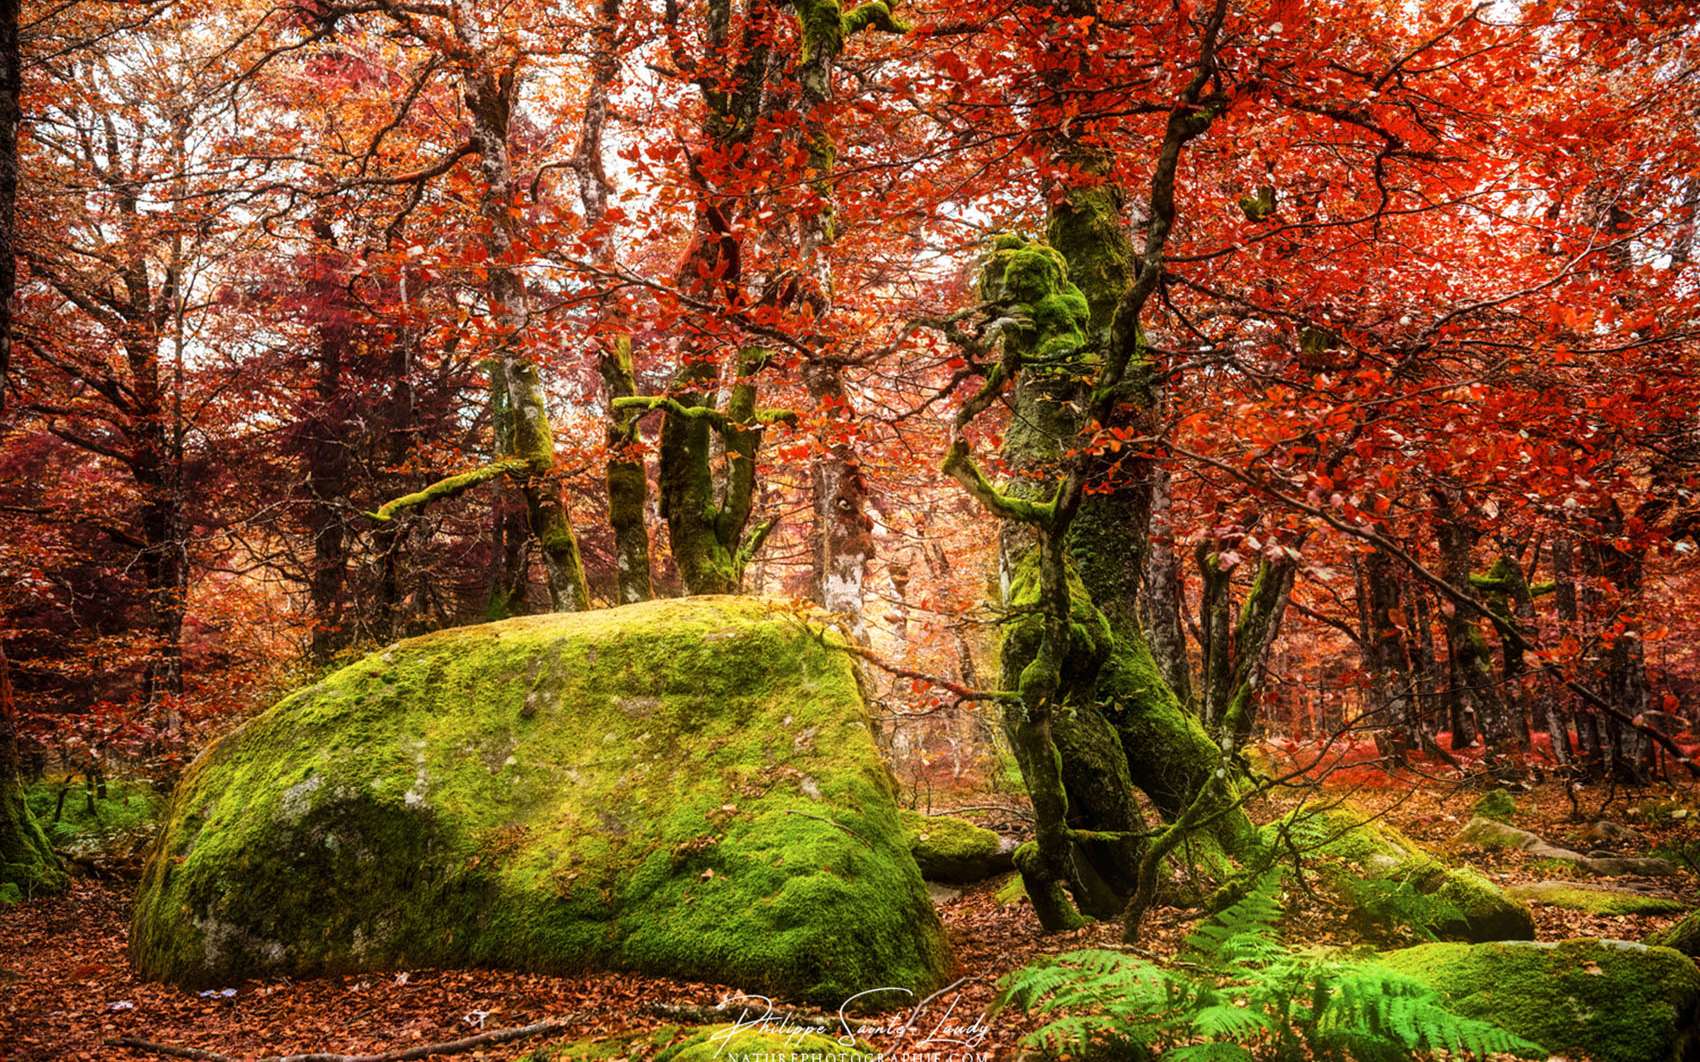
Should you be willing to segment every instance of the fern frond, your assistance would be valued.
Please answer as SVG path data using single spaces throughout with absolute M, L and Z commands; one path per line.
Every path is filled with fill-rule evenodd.
M 1166 1052 L 1162 1055 L 1163 1062 L 1253 1062 L 1256 1056 L 1244 1047 L 1237 1044 L 1222 1042 L 1211 1042 L 1176 1048 Z
M 1270 1029 L 1270 1022 L 1267 1015 L 1259 1011 L 1231 1004 L 1218 1004 L 1202 1008 L 1191 1016 L 1191 1025 L 1195 1034 L 1212 1040 L 1219 1039 L 1246 1040 Z
M 1376 963 L 1342 959 L 1326 952 L 1286 948 L 1278 940 L 1278 873 L 1261 878 L 1245 898 L 1196 927 L 1185 944 L 1200 973 L 1172 972 L 1122 952 L 1091 948 L 1047 957 L 1005 977 L 995 1008 L 1011 1006 L 1046 1015 L 1049 1021 L 1023 1042 L 1051 1054 L 1081 1055 L 1102 1050 L 1117 1058 L 1149 1058 L 1154 1050 L 1182 1041 L 1163 1055 L 1165 1062 L 1243 1062 L 1305 1058 L 1320 1062 L 1406 1062 L 1422 1051 L 1545 1057 L 1540 1047 L 1490 1023 L 1452 1012 L 1434 988 Z
M 1258 879 L 1244 897 L 1195 927 L 1182 944 L 1189 958 L 1202 965 L 1218 968 L 1261 962 L 1280 950 L 1276 927 L 1282 913 L 1278 895 L 1282 873 L 1280 868 L 1274 868 Z

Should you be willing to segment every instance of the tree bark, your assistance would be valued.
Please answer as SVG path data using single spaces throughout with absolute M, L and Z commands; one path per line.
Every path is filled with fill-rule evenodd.
M 1143 594 L 1139 599 L 1144 630 L 1154 658 L 1178 700 L 1191 707 L 1194 696 L 1181 613 L 1184 596 L 1171 516 L 1170 471 L 1167 462 L 1156 462 L 1151 469 L 1151 535 L 1143 573 Z
M 343 614 L 347 561 L 347 531 L 343 515 L 350 490 L 348 398 L 344 385 L 345 364 L 352 330 L 346 285 L 341 281 L 333 230 L 327 219 L 314 219 L 317 254 L 308 281 L 308 301 L 315 326 L 317 345 L 312 409 L 306 418 L 304 443 L 306 462 L 307 526 L 312 543 L 309 596 L 314 616 L 310 647 L 311 658 L 322 663 L 347 641 Z
M 1446 615 L 1453 676 L 1461 701 L 1473 715 L 1459 718 L 1460 724 L 1473 717 L 1473 725 L 1466 730 L 1478 729 L 1489 748 L 1504 748 L 1511 740 L 1508 712 L 1492 667 L 1491 655 L 1475 609 L 1454 601 Z M 1462 592 L 1471 594 L 1471 549 L 1474 533 L 1465 523 L 1462 499 L 1451 495 L 1438 496 L 1442 506 L 1436 520 L 1436 533 L 1441 554 L 1443 579 Z M 1470 745 L 1475 734 L 1469 733 L 1461 743 L 1460 734 L 1454 731 L 1453 748 Z
M 864 4 L 846 14 L 837 3 L 826 0 L 792 0 L 801 28 L 801 50 L 798 76 L 804 120 L 799 130 L 819 205 L 800 218 L 801 303 L 808 309 L 818 331 L 804 340 L 812 351 L 804 366 L 804 384 L 830 428 L 827 444 L 811 465 L 813 515 L 811 577 L 812 596 L 825 608 L 848 618 L 855 637 L 864 632 L 865 584 L 874 546 L 867 484 L 853 447 L 847 422 L 852 411 L 841 368 L 832 358 L 823 330 L 833 308 L 833 287 L 829 251 L 838 234 L 834 210 L 832 172 L 837 158 L 833 142 L 821 119 L 832 100 L 833 67 L 851 35 L 865 28 L 900 33 L 906 28 L 892 16 L 886 3 Z
M 653 595 L 650 548 L 647 524 L 648 490 L 647 478 L 639 442 L 639 411 L 614 409 L 614 401 L 637 395 L 629 337 L 619 336 L 608 341 L 599 355 L 598 365 L 610 407 L 606 440 L 610 454 L 604 465 L 610 523 L 614 533 L 616 569 L 616 598 L 620 605 L 649 600 Z
M 484 187 L 479 199 L 487 261 L 489 312 L 499 335 L 496 352 L 513 423 L 512 455 L 525 459 L 528 468 L 521 481 L 531 525 L 542 555 L 552 607 L 560 612 L 589 609 L 589 595 L 578 544 L 564 507 L 560 485 L 553 480 L 555 461 L 553 438 L 540 371 L 523 349 L 529 323 L 529 296 L 522 276 L 511 264 L 522 242 L 516 215 L 509 138 L 516 75 L 511 61 L 500 58 L 483 37 L 470 0 L 456 0 L 456 28 L 481 62 L 465 75 L 466 93 Z
M 622 604 L 641 602 L 654 596 L 647 522 L 648 486 L 638 429 L 639 411 L 615 409 L 616 400 L 637 395 L 630 335 L 606 333 L 607 303 L 598 308 L 598 366 L 607 405 L 605 481 L 616 566 L 616 602 Z M 584 225 L 595 235 L 592 258 L 604 268 L 614 265 L 613 242 L 606 230 L 610 189 L 602 143 L 609 112 L 609 95 L 619 68 L 618 41 L 621 0 L 600 0 L 591 70 L 576 168 Z
M 18 133 L 20 124 L 21 66 L 19 39 L 20 0 L 0 0 L 0 417 L 5 414 L 10 389 L 13 328 L 13 299 L 16 287 L 16 206 L 18 167 Z

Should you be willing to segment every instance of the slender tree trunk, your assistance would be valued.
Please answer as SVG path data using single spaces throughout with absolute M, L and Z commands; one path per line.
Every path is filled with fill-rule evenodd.
M 811 469 L 813 515 L 811 583 L 815 599 L 829 611 L 849 617 L 853 631 L 862 632 L 864 624 L 866 574 L 873 555 L 872 521 L 868 513 L 868 487 L 850 441 L 835 434 L 825 451 L 816 458 Z M 815 358 L 804 367 L 805 383 L 818 408 L 828 412 L 830 424 L 845 425 L 843 432 L 848 436 L 849 401 L 839 367 L 824 358 Z
M 1514 624 L 1525 632 L 1532 631 L 1535 614 L 1530 588 L 1516 559 L 1507 553 L 1501 553 L 1489 571 L 1480 577 L 1472 577 L 1472 582 L 1499 623 Z M 1506 727 L 1505 740 L 1508 747 L 1520 749 L 1528 748 L 1530 736 L 1526 683 L 1527 668 L 1521 644 L 1501 630 L 1499 634 L 1502 661 L 1501 674 Z
M 529 610 L 531 527 L 526 493 L 523 486 L 504 478 L 495 485 L 492 509 L 492 540 L 486 609 L 486 616 L 495 620 L 526 614 Z M 506 380 L 500 362 L 492 360 L 485 364 L 489 380 L 488 397 L 492 437 L 492 461 L 516 452 L 516 428 L 512 406 L 508 398 Z
M 624 334 L 601 334 L 606 321 L 598 321 L 598 367 L 608 405 L 605 478 L 616 565 L 616 602 L 623 605 L 647 600 L 653 596 L 649 535 L 647 525 L 648 487 L 638 428 L 640 411 L 615 409 L 617 399 L 637 396 L 630 337 Z M 593 232 L 602 232 L 593 245 L 593 258 L 600 267 L 614 266 L 613 239 L 606 232 L 610 187 L 604 159 L 603 141 L 609 108 L 609 95 L 619 68 L 618 41 L 621 0 L 600 0 L 592 64 L 576 170 L 585 225 Z M 598 315 L 606 317 L 606 306 Z
M 176 711 L 172 705 L 182 692 L 181 634 L 186 607 L 188 567 L 179 470 L 173 468 L 173 455 L 167 429 L 168 414 L 161 384 L 157 330 L 148 325 L 135 326 L 126 345 L 136 392 L 130 468 L 142 499 L 139 524 L 142 547 L 140 561 L 148 604 L 150 643 L 143 676 L 143 699 L 169 716 Z
M 1415 638 L 1408 643 L 1412 654 L 1412 667 L 1419 721 L 1427 741 L 1448 721 L 1442 716 L 1439 671 L 1433 635 L 1433 625 L 1429 592 L 1422 585 L 1412 585 L 1407 588 L 1406 599 L 1410 604 L 1409 614 Z
M 1480 628 L 1479 617 L 1473 608 L 1454 602 L 1448 612 L 1448 635 L 1455 681 L 1465 702 L 1474 713 L 1474 723 L 1491 749 L 1505 747 L 1510 737 L 1508 714 L 1493 668 L 1487 641 Z M 1439 516 L 1436 527 L 1442 558 L 1443 578 L 1464 593 L 1471 593 L 1470 569 L 1472 532 L 1465 526 L 1457 509 L 1458 502 L 1452 501 L 1449 511 Z M 1454 733 L 1454 747 L 1460 747 L 1459 735 Z
M 588 610 L 590 602 L 578 543 L 563 503 L 561 485 L 554 480 L 555 460 L 553 436 L 540 371 L 524 348 L 529 322 L 529 297 L 522 275 L 510 264 L 521 243 L 508 141 L 515 88 L 513 68 L 482 40 L 478 14 L 470 9 L 469 0 L 457 0 L 457 27 L 484 65 L 466 76 L 467 97 L 484 188 L 479 202 L 487 260 L 489 311 L 499 333 L 497 353 L 513 424 L 513 455 L 527 462 L 522 482 L 532 531 L 539 543 L 553 609 L 564 611 Z
M 605 465 L 610 521 L 614 534 L 616 569 L 616 592 L 618 604 L 626 604 L 649 600 L 653 595 L 649 536 L 647 526 L 648 488 L 644 462 L 639 444 L 639 411 L 613 409 L 615 399 L 636 396 L 637 388 L 633 370 L 629 338 L 621 336 L 609 341 L 599 356 L 598 365 L 610 406 L 607 440 L 610 455 Z
M 382 434 L 377 447 L 377 473 L 381 496 L 398 496 L 409 492 L 414 485 L 407 476 L 393 482 L 391 471 L 403 466 L 412 447 L 411 439 L 417 415 L 411 337 L 404 332 L 391 349 L 386 377 L 390 389 L 381 407 Z M 402 612 L 401 568 L 407 540 L 416 518 L 406 513 L 397 520 L 380 525 L 373 534 L 373 550 L 375 554 L 377 591 L 371 632 L 379 641 L 394 641 L 402 635 L 405 624 Z M 404 278 L 402 304 L 406 307 L 406 283 Z
M 1359 598 L 1363 616 L 1361 650 L 1370 679 L 1371 713 L 1377 724 L 1398 735 L 1397 746 L 1402 750 L 1423 745 L 1422 723 L 1418 716 L 1410 658 L 1406 648 L 1409 620 L 1391 555 L 1379 549 L 1359 560 Z
M 5 414 L 9 394 L 13 328 L 13 298 L 16 286 L 16 245 L 17 141 L 20 122 L 21 67 L 19 41 L 20 0 L 0 0 L 0 417 Z
M 314 383 L 314 405 L 305 426 L 307 525 L 312 541 L 312 565 L 309 575 L 309 592 L 314 618 L 310 652 L 314 660 L 324 662 L 346 641 L 343 612 L 347 562 L 346 528 L 343 514 L 349 492 L 349 426 L 344 374 L 352 328 L 345 284 L 340 280 L 332 227 L 325 219 L 314 220 L 319 259 L 308 282 L 310 306 L 317 321 L 317 362 Z
M 854 449 L 850 421 L 853 410 L 840 366 L 832 358 L 824 331 L 807 338 L 812 354 L 803 366 L 805 387 L 829 426 L 827 444 L 811 465 L 813 515 L 811 577 L 812 595 L 825 609 L 846 616 L 858 638 L 864 632 L 865 584 L 874 546 L 867 484 Z M 851 31 L 838 5 L 816 0 L 794 0 L 802 30 L 799 81 L 804 122 L 800 132 L 820 205 L 800 218 L 800 258 L 805 276 L 800 288 L 801 300 L 818 328 L 824 328 L 833 308 L 833 284 L 829 252 L 838 235 L 833 203 L 836 150 L 822 120 L 833 99 L 832 72 Z M 894 32 L 902 28 L 887 16 L 883 21 L 862 24 Z
M 1184 704 L 1193 705 L 1194 697 L 1181 614 L 1184 597 L 1171 517 L 1170 470 L 1167 462 L 1158 462 L 1151 468 L 1151 535 L 1143 573 L 1143 594 L 1140 599 L 1143 627 L 1154 658 L 1177 698 Z
M 1560 533 L 1551 541 L 1551 552 L 1557 627 L 1561 638 L 1570 638 L 1580 646 L 1582 634 L 1579 621 L 1578 599 L 1575 578 L 1574 540 L 1569 533 Z M 1549 708 L 1549 727 L 1554 734 L 1555 752 L 1560 744 L 1566 747 L 1566 764 L 1579 757 L 1587 767 L 1588 751 L 1584 736 L 1582 715 L 1576 710 L 1573 696 L 1568 689 L 1561 686 L 1553 690 Z M 1576 722 L 1578 747 L 1572 756 L 1569 748 L 1568 723 L 1573 716 Z

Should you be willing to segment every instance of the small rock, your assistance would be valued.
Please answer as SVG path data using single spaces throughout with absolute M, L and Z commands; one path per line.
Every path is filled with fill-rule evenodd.
M 928 880 L 925 884 L 929 895 L 935 904 L 945 904 L 960 898 L 963 890 Z
M 1592 824 L 1582 836 L 1583 843 L 1596 847 L 1618 844 L 1646 844 L 1645 838 L 1635 830 L 1607 820 L 1602 820 Z

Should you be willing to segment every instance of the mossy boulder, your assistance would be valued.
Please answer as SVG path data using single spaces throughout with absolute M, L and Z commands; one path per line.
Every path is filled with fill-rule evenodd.
M 1435 988 L 1458 1013 L 1492 1022 L 1557 1054 L 1603 1062 L 1677 1062 L 1694 1041 L 1696 1016 L 1700 1011 L 1700 971 L 1691 959 L 1674 950 L 1621 941 L 1579 939 L 1555 942 L 1434 943 L 1388 953 L 1380 961 Z
M 922 992 L 941 983 L 949 964 L 946 942 L 900 824 L 892 782 L 877 753 L 848 657 L 824 645 L 787 610 L 752 598 L 702 597 L 509 620 L 405 640 L 298 692 L 211 747 L 187 770 L 145 871 L 131 930 L 132 959 L 143 974 L 191 986 L 229 983 L 248 975 L 299 975 L 413 966 L 489 965 L 549 971 L 612 968 L 731 982 L 756 991 L 835 1002 L 870 987 L 902 986 Z
M 1578 885 L 1574 882 L 1550 880 L 1512 886 L 1507 892 L 1512 897 L 1533 904 L 1553 906 L 1600 915 L 1652 915 L 1677 913 L 1686 909 L 1684 904 L 1674 898 L 1625 889 Z
M 925 879 L 955 884 L 969 884 L 1014 869 L 1013 854 L 1015 844 L 996 833 L 961 818 L 945 815 L 925 815 L 905 810 L 902 817 L 911 852 Z
M 1262 828 L 1261 842 L 1276 849 L 1277 858 L 1286 863 L 1294 851 L 1352 911 L 1354 920 L 1368 931 L 1384 933 L 1404 929 L 1441 940 L 1533 940 L 1534 926 L 1531 910 L 1472 869 L 1450 867 L 1391 825 L 1349 805 L 1320 810 L 1302 809 Z
M 1516 810 L 1515 798 L 1504 789 L 1494 789 L 1483 795 L 1476 803 L 1473 808 L 1474 815 L 1500 822 L 1510 822 Z

